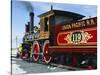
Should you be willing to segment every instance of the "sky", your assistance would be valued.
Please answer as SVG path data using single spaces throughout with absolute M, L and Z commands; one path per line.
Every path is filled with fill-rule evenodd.
M 81 14 L 87 17 L 84 18 L 89 18 L 89 16 L 93 17 L 97 16 L 97 6 L 95 5 L 84 5 L 80 4 L 82 5 L 77 4 L 79 5 L 75 4 L 67 4 L 55 3 L 39 2 L 28 2 L 28 3 L 29 5 L 30 3 L 33 8 L 33 11 L 35 15 L 34 18 L 34 25 L 37 25 L 38 26 L 39 21 L 39 17 L 36 17 L 39 15 L 50 10 L 51 6 L 52 5 L 53 5 L 53 9 L 57 10 L 61 10 L 73 12 Z M 25 23 L 26 25 L 29 20 L 29 12 L 31 11 L 26 8 L 29 7 L 24 4 L 27 3 L 27 2 L 23 1 L 12 0 L 12 17 L 11 15 L 12 19 L 12 48 L 16 48 L 16 35 L 18 39 L 17 44 L 18 42 L 17 47 L 22 41 L 22 39 L 24 35 L 25 31 Z

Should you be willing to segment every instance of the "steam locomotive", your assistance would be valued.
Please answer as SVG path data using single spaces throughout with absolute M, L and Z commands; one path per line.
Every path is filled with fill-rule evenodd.
M 23 38 L 22 49 L 22 50 L 20 53 L 21 58 L 25 57 L 25 59 L 27 59 L 32 58 L 37 64 L 40 60 L 41 61 L 47 64 L 52 63 L 50 62 L 56 63 L 68 65 L 75 66 L 79 67 L 88 68 L 96 69 L 97 67 L 97 17 L 88 18 L 86 19 L 82 19 L 86 16 L 77 13 L 66 11 L 59 10 L 55 10 L 51 9 L 51 10 L 41 14 L 38 17 L 40 18 L 40 22 L 39 23 L 40 27 L 34 26 L 34 13 L 32 12 L 30 12 L 30 22 L 27 22 L 29 23 L 25 25 L 25 34 Z

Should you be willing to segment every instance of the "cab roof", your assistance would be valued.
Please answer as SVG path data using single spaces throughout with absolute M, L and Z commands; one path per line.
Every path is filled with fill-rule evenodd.
M 49 11 L 48 11 L 39 15 L 38 17 L 41 17 L 39 18 L 47 16 L 51 14 L 62 16 L 73 17 L 71 18 L 81 19 L 86 16 L 76 13 L 67 11 L 59 10 L 51 10 Z

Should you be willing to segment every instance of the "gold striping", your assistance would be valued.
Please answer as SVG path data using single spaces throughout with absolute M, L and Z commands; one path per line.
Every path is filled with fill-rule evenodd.
M 97 46 L 49 46 L 49 48 L 97 48 Z

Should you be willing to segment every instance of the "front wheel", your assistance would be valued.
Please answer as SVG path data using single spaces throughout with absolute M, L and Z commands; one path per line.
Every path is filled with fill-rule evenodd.
M 32 52 L 33 50 L 33 59 L 36 63 L 38 61 L 39 57 L 40 47 L 38 41 L 35 41 L 33 45 Z

